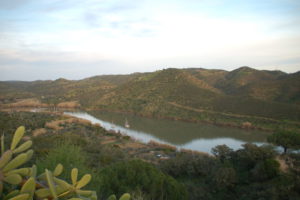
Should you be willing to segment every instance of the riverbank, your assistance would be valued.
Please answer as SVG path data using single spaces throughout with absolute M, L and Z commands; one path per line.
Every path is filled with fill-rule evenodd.
M 26 106 L 12 106 L 8 105 L 0 107 L 0 111 L 7 112 L 13 112 L 26 111 L 28 112 L 36 110 L 39 112 L 48 110 L 49 111 L 57 112 L 70 111 L 85 111 L 89 112 L 94 111 L 99 111 L 119 113 L 126 114 L 130 114 L 142 117 L 154 119 L 164 119 L 176 121 L 180 121 L 192 123 L 201 123 L 208 124 L 216 126 L 225 127 L 237 128 L 245 130 L 258 130 L 268 132 L 273 132 L 275 129 L 261 127 L 253 125 L 250 121 L 238 122 L 220 122 L 216 120 L 208 120 L 190 119 L 172 116 L 155 115 L 151 114 L 145 114 L 132 111 L 123 110 L 101 109 L 97 109 L 83 108 L 79 106 L 69 107 L 71 106 L 61 106 L 64 105 L 68 105 L 68 103 L 64 103 L 58 107 L 54 107 L 50 105 L 46 104 L 35 104 L 38 106 L 32 106 L 32 104 L 26 104 Z M 281 121 L 266 118 L 262 118 L 262 120 L 270 120 L 271 123 L 279 124 Z M 71 103 L 72 104 L 75 102 Z M 24 104 L 19 104 L 22 105 Z M 300 122 L 299 125 L 300 127 Z
M 80 110 L 69 110 L 69 112 L 65 112 L 72 116 L 84 119 L 99 124 L 108 131 L 113 131 L 125 134 L 141 142 L 146 143 L 153 141 L 157 143 L 165 144 L 174 146 L 180 149 L 187 149 L 197 151 L 210 153 L 212 148 L 218 145 L 226 144 L 231 148 L 235 150 L 239 149 L 244 143 L 253 143 L 259 145 L 266 144 L 266 139 L 269 134 L 268 132 L 264 132 L 251 129 L 238 129 L 234 127 L 216 126 L 212 124 L 204 123 L 188 123 L 181 120 L 158 119 L 149 117 L 142 117 L 132 114 L 122 114 L 114 112 L 105 112 L 91 111 L 87 113 Z M 46 109 L 34 109 L 33 112 L 42 112 L 63 115 L 65 110 L 57 111 L 50 111 Z M 126 127 L 124 123 L 127 119 L 130 123 L 130 128 Z
M 23 124 L 27 129 L 27 136 L 32 138 L 40 144 L 38 146 L 42 145 L 41 141 L 46 139 L 48 137 L 54 137 L 57 139 L 61 137 L 66 139 L 70 136 L 70 141 L 73 138 L 81 135 L 83 140 L 91 142 L 91 145 L 99 145 L 103 148 L 111 148 L 121 152 L 133 158 L 138 158 L 148 162 L 156 163 L 162 160 L 168 159 L 176 156 L 176 154 L 182 152 L 207 155 L 209 154 L 196 151 L 192 151 L 187 149 L 180 149 L 180 150 L 173 146 L 152 141 L 144 143 L 122 133 L 104 129 L 100 124 L 94 124 L 87 120 L 82 119 L 59 112 L 51 112 L 47 111 L 35 112 L 24 112 L 20 111 L 14 113 L 0 112 L 1 124 L 1 132 L 7 133 L 14 130 L 14 124 L 18 125 Z M 42 151 L 38 150 L 38 153 L 45 153 L 45 149 L 41 147 Z M 6 119 L 6 125 L 10 126 L 12 127 L 6 127 L 2 119 Z M 97 148 L 96 146 L 92 148 Z
M 14 102 L 4 103 L 2 102 L 0 105 L 0 110 L 7 111 L 19 111 L 17 110 L 25 111 L 23 110 L 29 111 L 32 109 L 47 109 L 55 111 L 64 110 L 78 110 L 78 109 L 90 112 L 94 110 L 99 111 L 114 112 L 119 113 L 132 114 L 138 116 L 157 119 L 164 119 L 194 123 L 203 123 L 221 127 L 226 127 L 237 128 L 245 130 L 257 130 L 267 132 L 273 132 L 279 129 L 300 130 L 300 122 L 296 121 L 283 120 L 279 120 L 270 118 L 254 116 L 236 114 L 230 113 L 225 113 L 202 109 L 197 109 L 190 107 L 177 104 L 178 103 L 170 102 L 166 105 L 167 108 L 157 112 L 143 112 L 143 113 L 132 110 L 119 109 L 106 107 L 95 107 L 91 108 L 82 106 L 76 101 L 62 101 L 55 104 L 50 104 L 42 101 L 35 98 L 29 98 L 27 99 L 19 99 Z

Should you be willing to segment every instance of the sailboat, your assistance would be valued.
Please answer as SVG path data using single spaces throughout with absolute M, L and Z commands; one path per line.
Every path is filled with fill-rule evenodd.
M 113 121 L 111 121 L 111 128 L 116 128 L 116 127 Z
M 125 126 L 126 128 L 130 128 L 130 126 L 128 122 L 127 117 L 125 121 Z

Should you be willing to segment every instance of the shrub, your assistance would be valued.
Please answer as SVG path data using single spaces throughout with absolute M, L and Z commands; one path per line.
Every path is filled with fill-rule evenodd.
M 66 180 L 70 180 L 70 174 L 66 172 L 72 171 L 71 170 L 76 166 L 79 170 L 80 168 L 81 176 L 84 173 L 89 171 L 86 166 L 85 163 L 85 156 L 81 150 L 81 148 L 72 144 L 66 143 L 60 143 L 62 144 L 57 144 L 56 147 L 49 151 L 49 152 L 46 156 L 42 158 L 37 160 L 36 163 L 38 170 L 39 174 L 47 169 L 53 169 L 56 165 L 56 163 L 60 163 L 64 166 L 65 170 L 61 175 L 62 178 Z
M 101 183 L 100 185 L 102 198 L 106 198 L 109 194 L 113 193 L 119 195 L 127 191 L 131 193 L 136 193 L 139 191 L 146 195 L 150 199 L 165 199 L 180 200 L 187 199 L 187 193 L 184 187 L 180 184 L 173 178 L 169 176 L 164 174 L 152 165 L 148 163 L 144 162 L 140 160 L 132 160 L 127 162 L 120 162 L 113 165 L 109 167 L 103 169 L 100 173 L 100 177 Z
M 279 168 L 280 164 L 276 160 L 272 159 L 268 159 L 266 160 L 261 162 L 257 164 L 253 170 L 252 171 L 253 179 L 258 181 L 262 181 L 274 178 L 275 177 L 279 174 Z
M 232 156 L 233 161 L 236 166 L 245 170 L 250 170 L 255 167 L 258 163 L 262 162 L 268 159 L 274 159 L 277 154 L 273 147 L 267 145 L 263 146 L 258 146 L 254 144 L 253 144 L 248 143 L 243 145 L 244 148 L 236 151 L 234 153 Z
M 203 154 L 199 154 L 183 153 L 181 152 L 176 155 L 176 157 L 171 158 L 160 163 L 160 168 L 166 173 L 176 178 L 184 178 L 186 177 L 190 179 L 192 178 L 201 177 L 206 177 L 210 176 L 217 164 L 218 164 L 216 160 L 211 156 Z

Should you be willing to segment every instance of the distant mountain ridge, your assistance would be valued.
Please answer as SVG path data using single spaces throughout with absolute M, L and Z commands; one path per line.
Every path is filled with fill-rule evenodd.
M 178 69 L 172 68 L 146 73 L 137 73 L 126 75 L 108 75 L 96 76 L 76 81 L 67 80 L 62 78 L 54 81 L 46 81 L 20 82 L 16 81 L 4 82 L 0 82 L 0 100 L 2 104 L 22 98 L 35 98 L 39 99 L 44 103 L 50 103 L 55 104 L 65 101 L 78 101 L 84 108 L 97 109 L 103 109 L 137 113 L 154 116 L 164 116 L 176 118 L 190 119 L 190 115 L 196 115 L 193 117 L 201 120 L 207 117 L 211 120 L 219 113 L 231 116 L 243 116 L 260 117 L 281 120 L 285 120 L 300 121 L 300 72 L 289 74 L 279 71 L 256 70 L 249 67 L 242 67 L 232 71 L 218 70 L 195 68 Z

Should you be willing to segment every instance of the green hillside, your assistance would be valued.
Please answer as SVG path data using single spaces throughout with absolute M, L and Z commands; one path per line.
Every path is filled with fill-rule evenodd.
M 55 105 L 61 102 L 76 101 L 80 103 L 83 108 L 128 112 L 154 117 L 160 117 L 196 121 L 206 121 L 212 123 L 240 126 L 245 122 L 250 122 L 256 126 L 266 128 L 266 124 L 273 124 L 292 123 L 294 127 L 299 128 L 300 112 L 300 72 L 292 74 L 277 71 L 255 70 L 246 66 L 229 72 L 222 70 L 211 70 L 199 68 L 177 69 L 167 69 L 149 73 L 137 73 L 126 75 L 108 75 L 96 76 L 76 81 L 63 79 L 58 79 L 54 81 L 12 82 L 0 82 L 0 98 L 2 105 L 27 98 L 37 98 L 43 103 Z
M 261 71 L 257 70 L 247 67 L 243 67 L 230 72 L 225 75 L 223 80 L 221 79 L 214 85 L 223 91 L 227 94 L 237 96 L 249 96 L 258 99 L 269 101 L 274 101 L 286 103 L 291 103 L 300 104 L 300 100 L 299 96 L 300 92 L 300 73 L 288 74 L 284 73 L 280 71 Z
M 99 108 L 117 111 L 131 112 L 148 116 L 157 117 L 169 117 L 175 119 L 182 119 L 194 121 L 206 121 L 221 124 L 227 124 L 239 126 L 245 122 L 249 121 L 254 125 L 260 127 L 266 124 L 280 124 L 283 120 L 294 121 L 299 121 L 300 117 L 300 107 L 295 104 L 272 101 L 267 101 L 260 98 L 255 98 L 250 95 L 230 95 L 224 90 L 214 87 L 205 79 L 214 73 L 218 76 L 223 75 L 225 80 L 227 75 L 231 74 L 220 71 L 214 71 L 210 73 L 205 72 L 204 79 L 200 75 L 202 70 L 191 73 L 191 70 L 186 71 L 177 69 L 167 69 L 142 76 L 117 87 L 94 103 L 94 108 Z
M 127 83 L 113 90 L 102 98 L 96 103 L 96 106 L 106 106 L 118 109 L 129 109 L 135 111 L 150 112 L 154 112 L 164 104 L 171 102 L 179 102 L 185 104 L 193 103 L 197 100 L 207 107 L 211 99 L 218 95 L 218 90 L 212 87 L 203 81 L 199 80 L 192 76 L 178 69 L 168 69 L 166 70 L 160 71 L 142 76 Z

